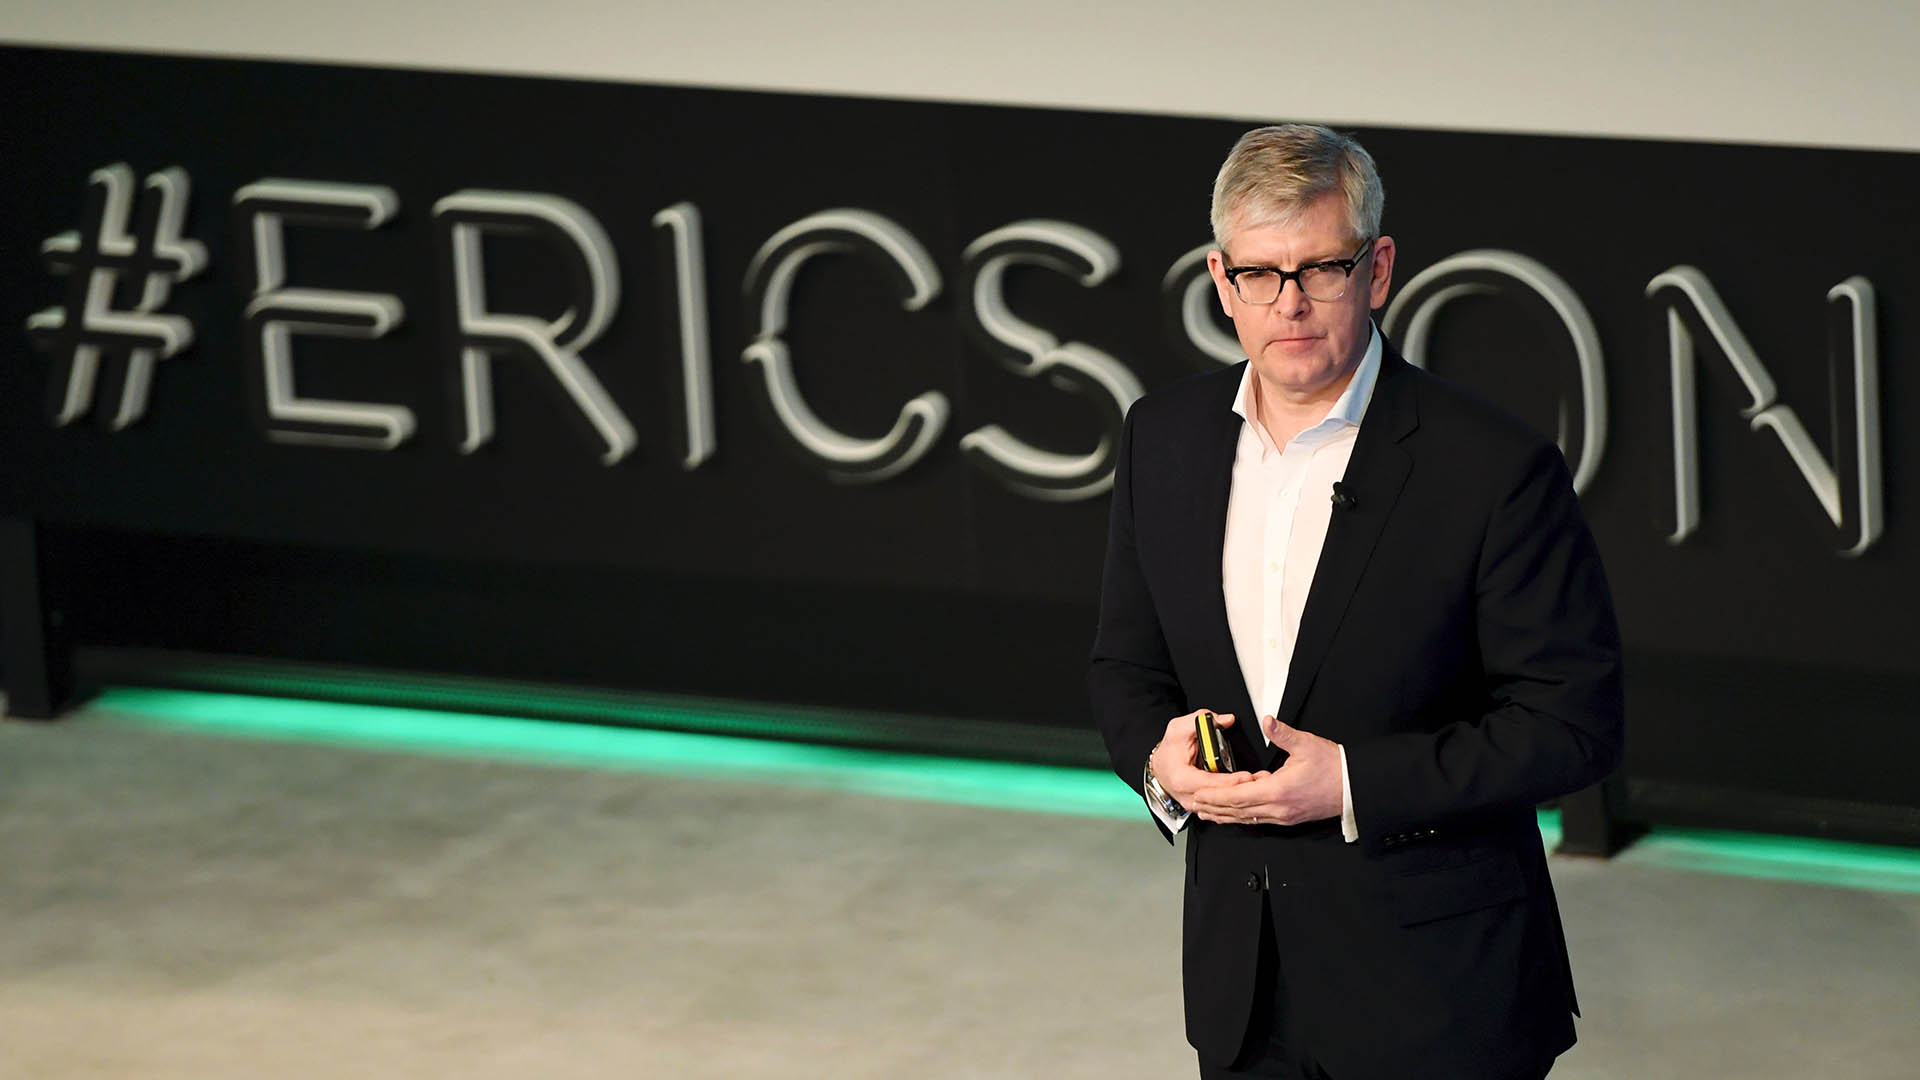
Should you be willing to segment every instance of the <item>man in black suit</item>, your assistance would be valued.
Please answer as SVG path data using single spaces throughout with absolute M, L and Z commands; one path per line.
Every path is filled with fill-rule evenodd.
M 1384 197 L 1372 160 L 1356 142 L 1324 128 L 1292 125 L 1248 132 L 1234 148 L 1215 183 L 1210 271 L 1249 363 L 1180 381 L 1134 403 L 1122 438 L 1089 686 L 1112 761 L 1166 832 L 1187 831 L 1183 971 L 1188 1034 L 1205 1077 L 1280 1076 L 1342 1080 L 1534 1080 L 1573 1042 L 1577 1001 L 1533 806 L 1596 782 L 1613 769 L 1622 751 L 1621 651 L 1602 565 L 1556 446 L 1468 391 L 1405 364 L 1370 322 L 1391 286 L 1395 242 L 1379 231 Z M 1195 711 L 1216 711 L 1241 771 L 1222 775 L 1195 767 Z

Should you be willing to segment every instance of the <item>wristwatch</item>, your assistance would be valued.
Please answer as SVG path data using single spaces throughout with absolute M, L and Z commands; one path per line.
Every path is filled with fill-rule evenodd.
M 1169 795 L 1153 774 L 1150 754 L 1144 769 L 1143 782 L 1143 791 L 1148 799 L 1156 805 L 1169 817 L 1182 817 L 1189 812 Z

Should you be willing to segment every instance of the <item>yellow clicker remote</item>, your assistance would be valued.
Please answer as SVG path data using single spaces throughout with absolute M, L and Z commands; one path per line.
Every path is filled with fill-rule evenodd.
M 1224 773 L 1233 772 L 1235 768 L 1231 749 L 1224 739 L 1212 712 L 1203 709 L 1196 714 L 1195 720 L 1198 751 L 1196 764 L 1203 770 L 1214 773 Z

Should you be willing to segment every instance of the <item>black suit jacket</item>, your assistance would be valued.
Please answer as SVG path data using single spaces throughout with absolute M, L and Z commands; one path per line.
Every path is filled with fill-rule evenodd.
M 1524 424 L 1460 387 L 1408 365 L 1388 346 L 1343 482 L 1354 504 L 1335 509 L 1304 609 L 1278 719 L 1344 744 L 1360 842 L 1344 844 L 1336 821 L 1286 828 L 1189 823 L 1183 961 L 1188 1036 L 1206 1062 L 1224 1066 L 1235 1056 L 1249 1022 L 1263 902 L 1260 878 L 1268 874 L 1289 1025 L 1309 1033 L 1313 1052 L 1336 1077 L 1480 1078 L 1520 1071 L 1570 1047 L 1577 1004 L 1533 806 L 1592 784 L 1611 771 L 1623 750 L 1620 646 L 1605 577 L 1559 450 Z M 1138 400 L 1127 417 L 1117 469 L 1090 689 L 1116 774 L 1138 789 L 1146 759 L 1172 717 L 1204 706 L 1241 719 L 1228 733 L 1238 760 L 1268 767 L 1281 755 L 1263 745 L 1230 635 L 1220 577 L 1225 518 L 1240 419 L 1231 409 L 1244 365 L 1189 378 Z

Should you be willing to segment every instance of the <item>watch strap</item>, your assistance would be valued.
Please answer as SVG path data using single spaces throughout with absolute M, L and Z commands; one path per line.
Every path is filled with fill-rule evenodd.
M 1181 817 L 1187 814 L 1188 810 L 1169 795 L 1154 775 L 1150 756 L 1144 768 L 1142 790 L 1146 797 L 1153 802 L 1169 817 Z

